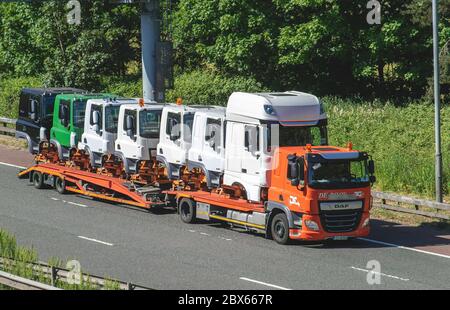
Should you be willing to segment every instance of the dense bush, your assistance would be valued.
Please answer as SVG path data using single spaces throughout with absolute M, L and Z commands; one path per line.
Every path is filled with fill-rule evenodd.
M 174 89 L 167 92 L 167 101 L 172 102 L 176 101 L 176 97 L 182 97 L 186 104 L 200 104 L 225 105 L 229 96 L 235 91 L 240 91 L 257 92 L 267 90 L 262 85 L 252 78 L 240 77 L 227 77 L 211 71 L 202 71 L 198 70 L 179 75 L 175 80 Z
M 42 82 L 39 78 L 33 77 L 22 77 L 20 78 L 0 78 L 0 116 L 11 118 L 17 118 L 18 114 L 18 106 L 19 100 L 20 90 L 25 87 L 35 87 L 42 86 Z
M 125 79 L 127 80 L 107 77 L 102 79 L 100 88 L 102 92 L 112 93 L 119 96 L 126 97 L 130 98 L 131 97 L 137 98 L 142 96 L 142 80 L 139 78 L 133 78 Z
M 343 146 L 349 141 L 353 142 L 355 148 L 366 151 L 371 154 L 376 162 L 377 188 L 389 191 L 419 194 L 433 198 L 435 185 L 434 178 L 434 111 L 433 106 L 417 102 L 409 104 L 403 107 L 397 107 L 391 104 L 357 102 L 359 100 L 344 100 L 333 98 L 325 98 L 329 120 L 329 131 L 330 143 Z M 450 181 L 450 107 L 444 107 L 442 111 L 442 142 L 444 181 L 444 192 L 449 193 Z

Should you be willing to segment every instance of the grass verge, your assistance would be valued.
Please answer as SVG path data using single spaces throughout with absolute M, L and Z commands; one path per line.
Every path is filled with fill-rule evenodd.
M 2 229 L 0 229 L 0 257 L 5 258 L 6 259 L 1 269 L 6 272 L 42 283 L 50 285 L 51 284 L 51 280 L 41 272 L 33 269 L 30 263 L 38 263 L 38 257 L 37 253 L 33 248 L 23 247 L 18 245 L 14 236 Z M 55 286 L 67 290 L 93 290 L 100 289 L 99 287 L 87 281 L 84 281 L 82 276 L 81 284 L 69 284 L 60 280 L 56 281 Z M 111 290 L 115 290 L 119 289 L 118 282 L 109 279 L 103 289 Z M 63 261 L 57 258 L 51 258 L 48 263 L 50 266 L 61 267 L 63 266 Z M 0 289 L 4 289 L 3 285 Z

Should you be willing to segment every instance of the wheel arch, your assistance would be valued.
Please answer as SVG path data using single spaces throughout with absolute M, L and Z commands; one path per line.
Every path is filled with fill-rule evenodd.
M 266 227 L 270 227 L 271 223 L 272 220 L 275 215 L 281 213 L 285 213 L 289 224 L 289 229 L 294 228 L 294 221 L 292 213 L 289 209 L 288 207 L 281 203 L 270 201 L 269 200 L 266 204 L 266 209 L 269 214 L 267 218 L 267 220 Z

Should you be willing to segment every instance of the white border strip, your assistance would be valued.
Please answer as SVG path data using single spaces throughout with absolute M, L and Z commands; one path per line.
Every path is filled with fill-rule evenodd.
M 109 246 L 113 246 L 113 244 L 111 243 L 106 242 L 99 240 L 95 239 L 82 236 L 78 236 L 78 238 L 79 238 L 90 241 L 102 244 Z
M 359 238 L 357 239 L 373 243 L 380 244 L 388 246 L 412 251 L 417 252 L 424 254 L 432 255 L 445 258 L 450 259 L 450 257 L 449 255 L 441 254 L 423 250 L 418 249 L 404 246 L 394 244 L 365 238 Z
M 26 167 L 16 165 L 3 162 L 0 162 L 0 165 L 9 166 L 9 167 L 13 167 L 21 169 L 26 169 Z
M 282 290 L 290 290 L 292 289 L 287 288 L 272 284 L 259 281 L 244 277 L 240 277 L 241 280 L 247 281 L 263 285 L 270 287 L 276 288 Z

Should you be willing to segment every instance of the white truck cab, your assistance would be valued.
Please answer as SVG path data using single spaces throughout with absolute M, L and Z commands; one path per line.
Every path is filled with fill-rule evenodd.
M 129 104 L 121 105 L 119 115 L 118 129 L 117 138 L 115 142 L 115 155 L 123 161 L 126 173 L 135 173 L 137 169 L 137 165 L 139 161 L 147 161 L 155 158 L 156 154 L 156 149 L 160 135 L 161 116 L 164 105 L 154 102 L 147 101 L 137 104 Z
M 85 151 L 90 156 L 90 162 L 92 167 L 98 167 L 102 165 L 102 156 L 104 155 L 113 154 L 115 150 L 114 144 L 117 137 L 117 130 L 120 106 L 124 104 L 137 104 L 136 99 L 115 99 L 113 100 L 109 99 L 91 99 L 87 101 L 86 108 L 84 126 L 84 131 L 78 144 L 78 148 Z
M 188 161 L 187 166 L 189 170 L 196 168 L 202 169 L 205 174 L 208 187 L 216 187 L 220 185 L 220 179 L 223 174 L 225 161 L 225 149 L 224 140 L 225 134 L 224 129 L 226 110 L 224 107 L 219 107 L 213 106 L 199 109 L 195 112 L 192 135 L 192 143 L 188 153 Z
M 280 93 L 247 93 L 237 92 L 232 94 L 229 99 L 226 112 L 226 135 L 225 150 L 224 185 L 242 187 L 249 201 L 260 201 L 263 188 L 269 188 L 267 173 L 272 169 L 273 153 L 277 146 L 303 146 L 307 144 L 318 145 L 327 145 L 326 127 L 327 123 L 327 117 L 318 98 L 310 94 L 292 91 Z
M 178 178 L 180 175 L 180 168 L 187 165 L 188 152 L 191 146 L 192 140 L 192 130 L 194 115 L 196 110 L 194 107 L 181 105 L 169 104 L 171 105 L 165 105 L 162 114 L 160 140 L 157 146 L 157 160 L 162 163 L 166 167 L 168 175 L 170 179 Z

